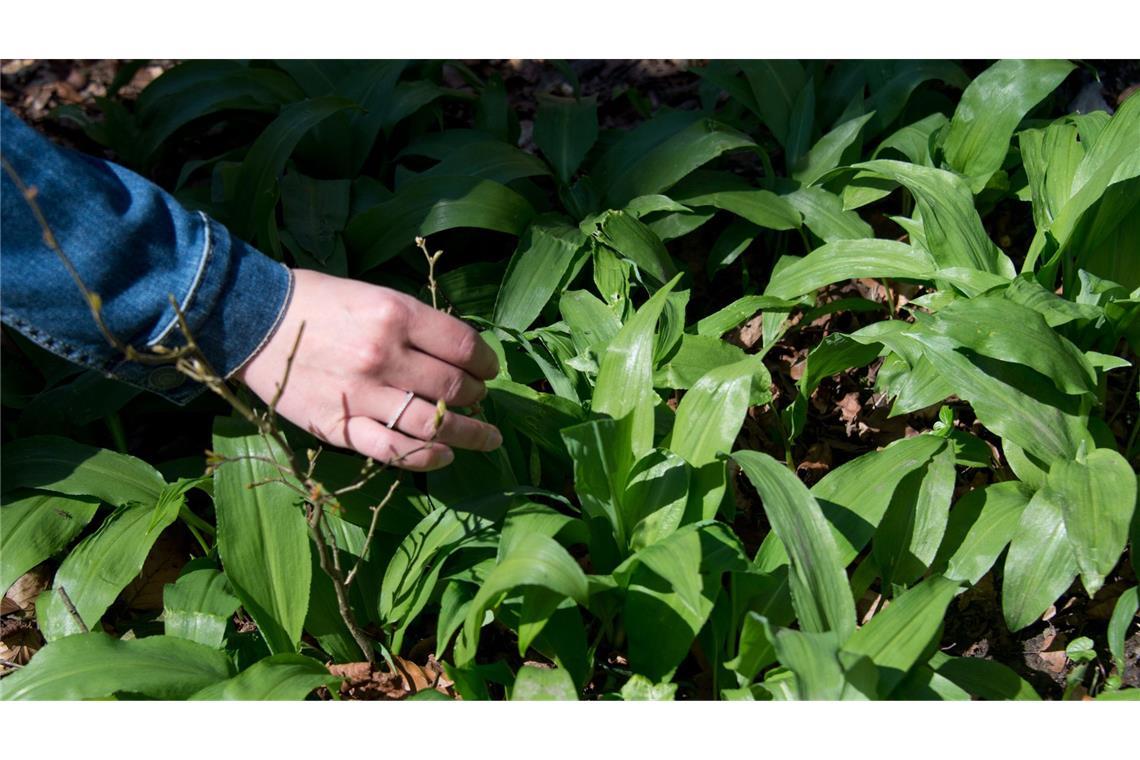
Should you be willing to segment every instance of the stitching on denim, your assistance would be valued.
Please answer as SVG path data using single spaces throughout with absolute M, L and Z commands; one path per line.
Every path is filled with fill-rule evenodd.
M 102 367 L 98 361 L 92 359 L 88 354 L 79 352 L 79 350 L 48 335 L 25 320 L 9 312 L 5 312 L 3 316 L 6 322 L 31 341 L 42 348 L 58 356 L 90 369 L 102 371 Z
M 228 380 L 241 370 L 253 357 L 257 355 L 276 333 L 281 325 L 294 293 L 295 276 L 293 271 L 282 263 L 278 265 L 286 270 L 288 281 L 287 291 L 281 307 L 276 319 L 270 329 L 254 349 L 224 377 Z
M 187 314 L 191 302 L 200 286 L 209 261 L 212 257 L 214 243 L 210 221 L 204 212 L 199 211 L 198 215 L 202 220 L 205 231 L 205 240 L 203 253 L 199 261 L 198 267 L 187 294 L 180 306 L 182 313 Z M 168 336 L 177 324 L 177 315 L 175 315 L 155 339 L 147 344 L 149 347 L 161 344 Z

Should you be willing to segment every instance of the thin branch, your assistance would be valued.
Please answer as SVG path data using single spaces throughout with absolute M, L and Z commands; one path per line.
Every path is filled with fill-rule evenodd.
M 59 586 L 56 590 L 59 597 L 70 615 L 77 624 L 83 634 L 89 633 L 90 630 L 81 617 L 67 592 L 63 586 Z
M 358 561 L 345 578 L 345 585 L 350 587 L 360 568 L 366 560 L 378 525 L 378 519 L 382 508 L 389 503 L 400 483 L 400 479 L 396 478 L 392 483 L 382 501 L 378 504 L 372 507 L 372 517 Z

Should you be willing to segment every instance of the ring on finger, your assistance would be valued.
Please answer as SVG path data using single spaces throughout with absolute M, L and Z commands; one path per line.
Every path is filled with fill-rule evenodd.
M 402 403 L 391 418 L 386 424 L 387 429 L 393 429 L 400 418 L 410 405 L 415 396 L 414 391 L 405 391 L 405 397 Z

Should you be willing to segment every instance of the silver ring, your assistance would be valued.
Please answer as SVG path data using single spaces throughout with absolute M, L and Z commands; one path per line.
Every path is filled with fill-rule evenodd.
M 415 395 L 413 391 L 405 391 L 406 395 L 402 404 L 395 413 L 391 419 L 385 426 L 389 429 L 393 429 L 402 415 L 410 405 Z

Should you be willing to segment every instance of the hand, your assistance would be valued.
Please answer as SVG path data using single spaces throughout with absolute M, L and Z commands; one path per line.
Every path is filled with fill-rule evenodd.
M 484 380 L 493 378 L 499 370 L 496 355 L 473 328 L 410 297 L 391 289 L 305 270 L 296 270 L 293 295 L 277 331 L 235 376 L 268 403 L 275 395 L 302 323 L 305 327 L 286 386 L 276 407 L 279 414 L 330 444 L 350 448 L 375 460 L 414 470 L 431 470 L 447 465 L 455 458 L 450 446 L 483 451 L 496 449 L 503 441 L 496 427 L 448 410 L 435 430 L 436 403 L 440 398 L 449 406 L 471 406 L 486 395 Z M 416 395 L 401 413 L 409 390 Z M 399 413 L 393 430 L 386 426 Z

